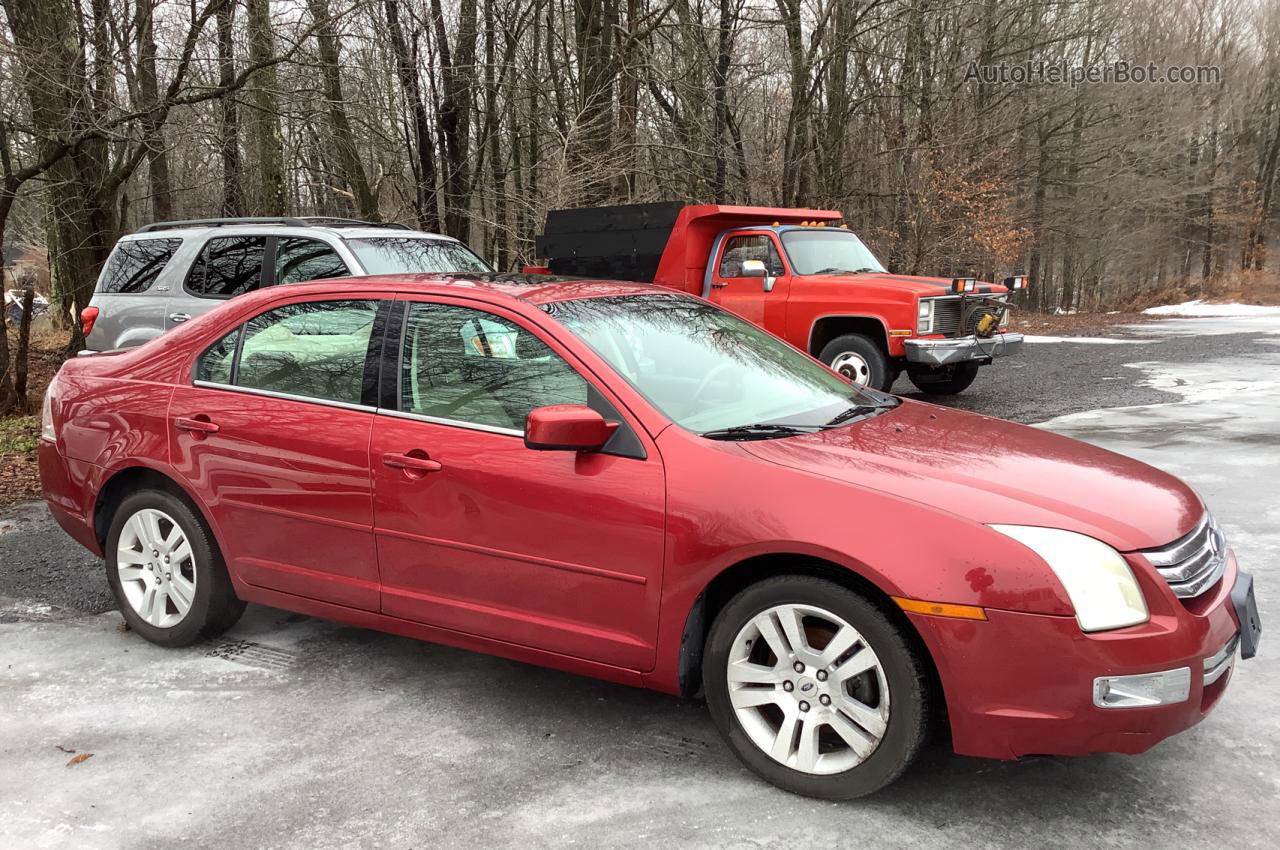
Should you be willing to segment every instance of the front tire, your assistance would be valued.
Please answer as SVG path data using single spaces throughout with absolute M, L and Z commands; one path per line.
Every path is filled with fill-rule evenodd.
M 869 337 L 854 333 L 836 337 L 823 348 L 819 355 L 820 360 L 855 384 L 888 392 L 893 382 L 894 374 L 890 368 L 886 355 L 879 345 Z
M 236 596 L 220 553 L 204 523 L 182 499 L 162 490 L 142 490 L 121 501 L 112 518 L 105 549 L 108 580 L 122 614 L 131 629 L 151 642 L 168 647 L 182 647 L 220 634 L 233 626 L 243 612 L 246 604 Z
M 703 660 L 703 684 L 709 710 L 721 735 L 743 763 L 768 782 L 798 794 L 831 800 L 850 799 L 873 793 L 893 781 L 914 761 L 928 734 L 927 665 L 898 628 L 869 600 L 831 581 L 805 576 L 778 576 L 741 590 L 719 613 L 707 637 Z
M 913 369 L 908 371 L 908 377 L 920 392 L 930 395 L 955 395 L 967 389 L 977 377 L 979 364 L 970 362 L 958 364 L 949 368 L 937 369 Z

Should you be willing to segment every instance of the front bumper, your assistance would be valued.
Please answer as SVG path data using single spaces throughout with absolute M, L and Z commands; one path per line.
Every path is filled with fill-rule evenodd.
M 1016 353 L 1023 346 L 1024 336 L 1019 333 L 1001 333 L 986 339 L 980 339 L 974 336 L 943 339 L 908 339 L 904 341 L 905 357 L 910 362 L 933 366 L 944 366 L 976 360 L 989 361 L 995 357 L 1004 356 Z
M 1097 752 L 1139 753 L 1201 721 L 1215 705 L 1230 681 L 1241 627 L 1230 598 L 1239 574 L 1234 556 L 1229 554 L 1227 570 L 1219 584 L 1187 606 L 1175 599 L 1166 587 L 1158 603 L 1152 603 L 1150 622 L 1109 632 L 1084 634 L 1073 618 L 988 609 L 986 622 L 909 614 L 935 659 L 945 695 L 955 751 L 963 755 L 1007 759 L 1030 755 L 1084 755 Z M 1123 677 L 1183 670 L 1190 669 L 1184 696 L 1159 704 L 1119 707 L 1097 703 L 1099 678 L 1124 682 Z M 1150 601 L 1159 578 L 1139 578 Z

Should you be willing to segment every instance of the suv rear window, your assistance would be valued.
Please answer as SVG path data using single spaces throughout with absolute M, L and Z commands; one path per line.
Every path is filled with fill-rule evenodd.
M 111 255 L 106 265 L 98 288 L 98 292 L 131 294 L 146 291 L 165 267 L 181 243 L 181 239 L 170 238 L 166 239 L 145 239 L 121 241 Z
M 231 236 L 211 238 L 206 244 L 189 272 L 185 286 L 188 292 L 201 297 L 228 298 L 259 288 L 266 240 L 265 236 Z

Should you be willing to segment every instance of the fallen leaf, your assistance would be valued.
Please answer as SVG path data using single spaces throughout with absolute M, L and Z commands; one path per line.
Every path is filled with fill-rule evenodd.
M 69 754 L 73 754 L 77 752 L 75 749 L 69 749 L 64 747 L 60 745 L 55 745 L 56 749 L 64 753 Z
M 81 763 L 93 756 L 93 753 L 82 753 L 75 756 L 68 761 L 67 766 L 73 766 Z

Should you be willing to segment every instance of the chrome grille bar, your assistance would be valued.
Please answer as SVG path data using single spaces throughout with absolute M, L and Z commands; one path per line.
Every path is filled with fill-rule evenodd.
M 1239 643 L 1239 635 L 1237 634 L 1230 639 L 1225 646 L 1212 656 L 1204 659 L 1204 674 L 1203 683 L 1206 687 L 1217 681 L 1233 664 L 1237 647 Z
M 1191 533 L 1166 546 L 1141 552 L 1168 583 L 1176 596 L 1180 598 L 1193 598 L 1215 584 L 1225 571 L 1226 559 L 1226 546 L 1225 539 L 1207 511 Z

